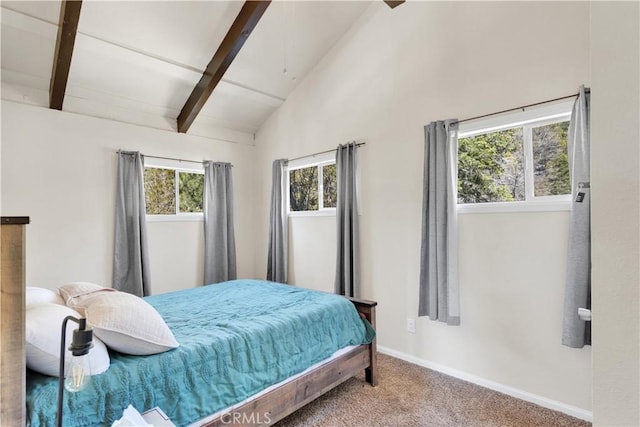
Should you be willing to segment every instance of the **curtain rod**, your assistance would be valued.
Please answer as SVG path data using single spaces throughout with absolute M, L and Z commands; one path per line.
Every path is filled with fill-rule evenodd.
M 196 161 L 183 159 L 166 157 L 147 155 L 142 154 L 143 157 L 159 159 L 170 160 L 181 162 L 197 163 L 198 164 L 202 165 L 204 161 Z M 129 152 L 122 150 L 117 150 L 117 153 L 120 153 L 129 154 L 134 152 Z
M 461 120 L 455 121 L 451 124 L 457 124 L 478 119 L 492 116 L 514 111 L 521 110 L 532 107 L 553 102 L 571 98 L 579 96 L 579 92 L 574 94 L 565 96 L 549 100 L 539 102 L 522 106 L 501 111 L 469 118 Z M 590 93 L 590 88 L 585 88 L 585 93 Z
M 291 159 L 287 159 L 289 162 L 309 157 L 313 157 L 318 155 L 333 152 L 338 150 L 336 149 L 329 149 L 331 150 L 327 150 L 315 153 L 308 155 L 298 157 Z M 356 147 L 367 144 L 365 142 L 361 142 L 356 144 Z

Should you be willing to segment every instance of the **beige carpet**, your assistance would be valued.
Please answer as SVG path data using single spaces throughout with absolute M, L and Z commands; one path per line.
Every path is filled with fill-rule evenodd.
M 355 427 L 384 426 L 499 426 L 503 427 L 580 426 L 590 426 L 590 423 L 460 380 L 445 375 L 389 356 L 379 355 L 380 384 L 374 388 L 364 382 L 363 375 L 353 378 L 276 424 L 277 427 L 322 426 L 351 426 Z

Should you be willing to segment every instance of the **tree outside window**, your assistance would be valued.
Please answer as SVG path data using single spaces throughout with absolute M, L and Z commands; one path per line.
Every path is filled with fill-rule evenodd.
M 147 215 L 174 215 L 188 213 L 199 213 L 203 212 L 204 175 L 202 173 L 181 171 L 174 169 L 151 167 L 145 167 L 144 176 L 146 211 Z
M 294 212 L 309 211 L 317 211 L 336 207 L 337 195 L 336 167 L 334 162 L 328 164 L 316 165 L 289 170 L 289 189 L 290 211 Z
M 541 125 L 536 123 L 459 138 L 458 143 L 458 203 L 463 204 L 524 201 L 534 200 L 538 198 L 571 194 L 571 188 L 567 149 L 569 121 L 563 121 Z M 531 158 L 530 166 L 526 168 L 526 158 Z

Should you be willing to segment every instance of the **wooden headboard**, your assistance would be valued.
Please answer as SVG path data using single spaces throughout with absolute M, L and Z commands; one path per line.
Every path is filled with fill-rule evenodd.
M 29 217 L 1 217 L 0 226 L 0 426 L 25 426 L 25 372 L 26 368 L 25 353 L 25 227 L 29 222 Z

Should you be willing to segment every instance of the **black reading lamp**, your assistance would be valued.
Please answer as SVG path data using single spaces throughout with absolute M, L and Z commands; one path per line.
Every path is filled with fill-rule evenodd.
M 59 383 L 58 399 L 57 422 L 57 427 L 62 427 L 63 409 L 63 393 L 65 388 L 70 392 L 77 392 L 82 390 L 89 384 L 91 374 L 88 353 L 93 346 L 92 341 L 93 330 L 86 327 L 86 319 L 82 318 L 78 319 L 72 316 L 67 316 L 63 321 L 62 326 L 60 354 Z M 72 354 L 68 374 L 65 379 L 65 345 L 67 321 L 71 320 L 79 324 L 79 327 L 73 331 L 73 337 L 72 342 L 69 348 Z

